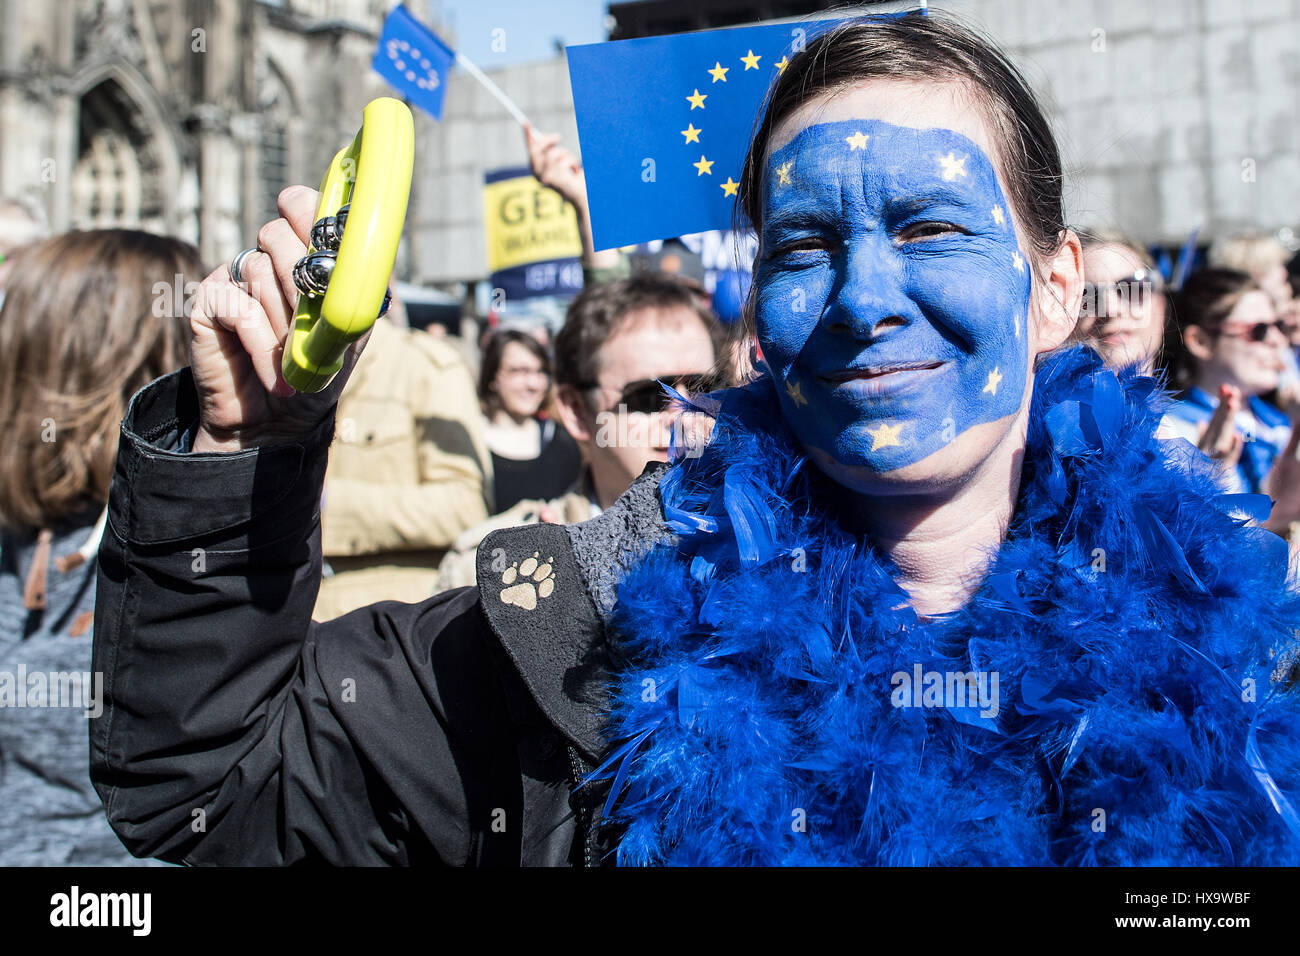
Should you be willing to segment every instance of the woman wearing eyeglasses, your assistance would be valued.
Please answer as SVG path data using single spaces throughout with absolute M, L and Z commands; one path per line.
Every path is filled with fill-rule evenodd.
M 1170 335 L 1166 346 L 1173 384 L 1183 389 L 1179 401 L 1170 408 L 1163 422 L 1163 434 L 1186 438 L 1214 456 L 1224 459 L 1226 481 L 1231 490 L 1255 493 L 1267 491 L 1266 481 L 1277 454 L 1286 446 L 1292 428 L 1289 416 L 1262 397 L 1277 388 L 1289 343 L 1270 295 L 1245 273 L 1223 269 L 1206 269 L 1192 274 L 1174 298 L 1174 312 L 1182 331 Z M 1205 448 L 1206 434 L 1221 429 L 1223 436 L 1215 448 Z
M 529 333 L 511 328 L 494 334 L 485 348 L 480 372 L 479 397 L 487 419 L 486 442 L 491 453 L 494 478 L 494 515 L 508 510 L 524 499 L 554 499 L 569 491 L 578 478 L 583 464 L 577 444 L 553 418 L 540 418 L 538 414 L 547 401 L 551 386 L 551 361 L 544 346 Z
M 1113 369 L 1134 365 L 1145 374 L 1152 374 L 1164 338 L 1167 303 L 1164 282 L 1150 257 L 1139 244 L 1123 237 L 1110 236 L 1083 240 L 1085 285 L 1075 338 L 1092 346 Z

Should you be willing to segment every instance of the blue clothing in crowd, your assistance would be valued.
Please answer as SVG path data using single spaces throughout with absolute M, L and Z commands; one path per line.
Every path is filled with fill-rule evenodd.
M 1248 412 L 1239 413 L 1235 424 L 1244 441 L 1242 454 L 1237 464 L 1235 476 L 1229 475 L 1229 491 L 1261 493 L 1266 491 L 1264 483 L 1275 458 L 1285 447 L 1290 437 L 1291 423 L 1286 414 L 1258 396 L 1251 396 L 1247 403 Z M 1199 387 L 1193 387 L 1168 409 L 1164 421 L 1171 431 L 1197 445 L 1202 427 L 1210 422 L 1219 401 Z

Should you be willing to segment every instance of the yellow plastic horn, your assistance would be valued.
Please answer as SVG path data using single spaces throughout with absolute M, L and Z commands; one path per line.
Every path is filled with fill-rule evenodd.
M 362 126 L 351 144 L 337 153 L 322 182 L 310 255 L 319 251 L 314 242 L 321 233 L 322 220 L 336 216 L 346 204 L 345 224 L 337 241 L 337 255 L 323 295 L 301 294 L 294 315 L 293 327 L 283 353 L 282 372 L 286 382 L 299 392 L 317 392 L 324 389 L 341 368 L 347 347 L 371 329 L 383 306 L 408 206 L 414 158 L 413 122 L 410 110 L 398 100 L 385 97 L 372 100 L 364 109 Z

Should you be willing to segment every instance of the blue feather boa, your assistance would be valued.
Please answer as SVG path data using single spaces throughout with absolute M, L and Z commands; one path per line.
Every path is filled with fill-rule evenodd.
M 1300 715 L 1294 683 L 1274 680 L 1295 649 L 1300 597 L 1285 584 L 1285 543 L 1246 520 L 1268 512 L 1267 498 L 1222 495 L 1190 446 L 1156 441 L 1160 396 L 1153 380 L 1108 371 L 1091 351 L 1077 348 L 1046 358 L 1037 371 L 1021 488 L 1012 525 L 985 581 L 966 608 L 935 621 L 917 621 L 885 557 L 842 528 L 829 512 L 826 480 L 803 456 L 786 428 L 769 380 L 726 392 L 712 441 L 701 457 L 676 462 L 660 484 L 665 514 L 678 539 L 649 553 L 622 581 L 614 617 L 615 679 L 609 733 L 621 745 L 599 774 L 615 773 L 611 818 L 625 827 L 617 852 L 620 864 L 761 865 L 843 864 L 918 865 L 1275 865 L 1300 863 L 1300 821 L 1288 791 L 1300 778 Z M 995 719 L 972 707 L 898 707 L 891 675 L 916 672 L 997 672 L 1002 703 Z

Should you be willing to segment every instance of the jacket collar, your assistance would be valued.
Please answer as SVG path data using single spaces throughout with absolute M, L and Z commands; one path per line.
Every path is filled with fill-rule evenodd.
M 667 537 L 658 496 L 658 480 L 668 466 L 653 462 L 613 506 L 588 522 L 570 526 L 538 524 L 499 530 L 488 535 L 478 547 L 476 567 L 481 606 L 488 624 L 528 688 L 533 699 L 552 725 L 591 760 L 597 760 L 605 749 L 604 730 L 608 717 L 610 656 L 604 628 L 619 578 L 646 550 Z

